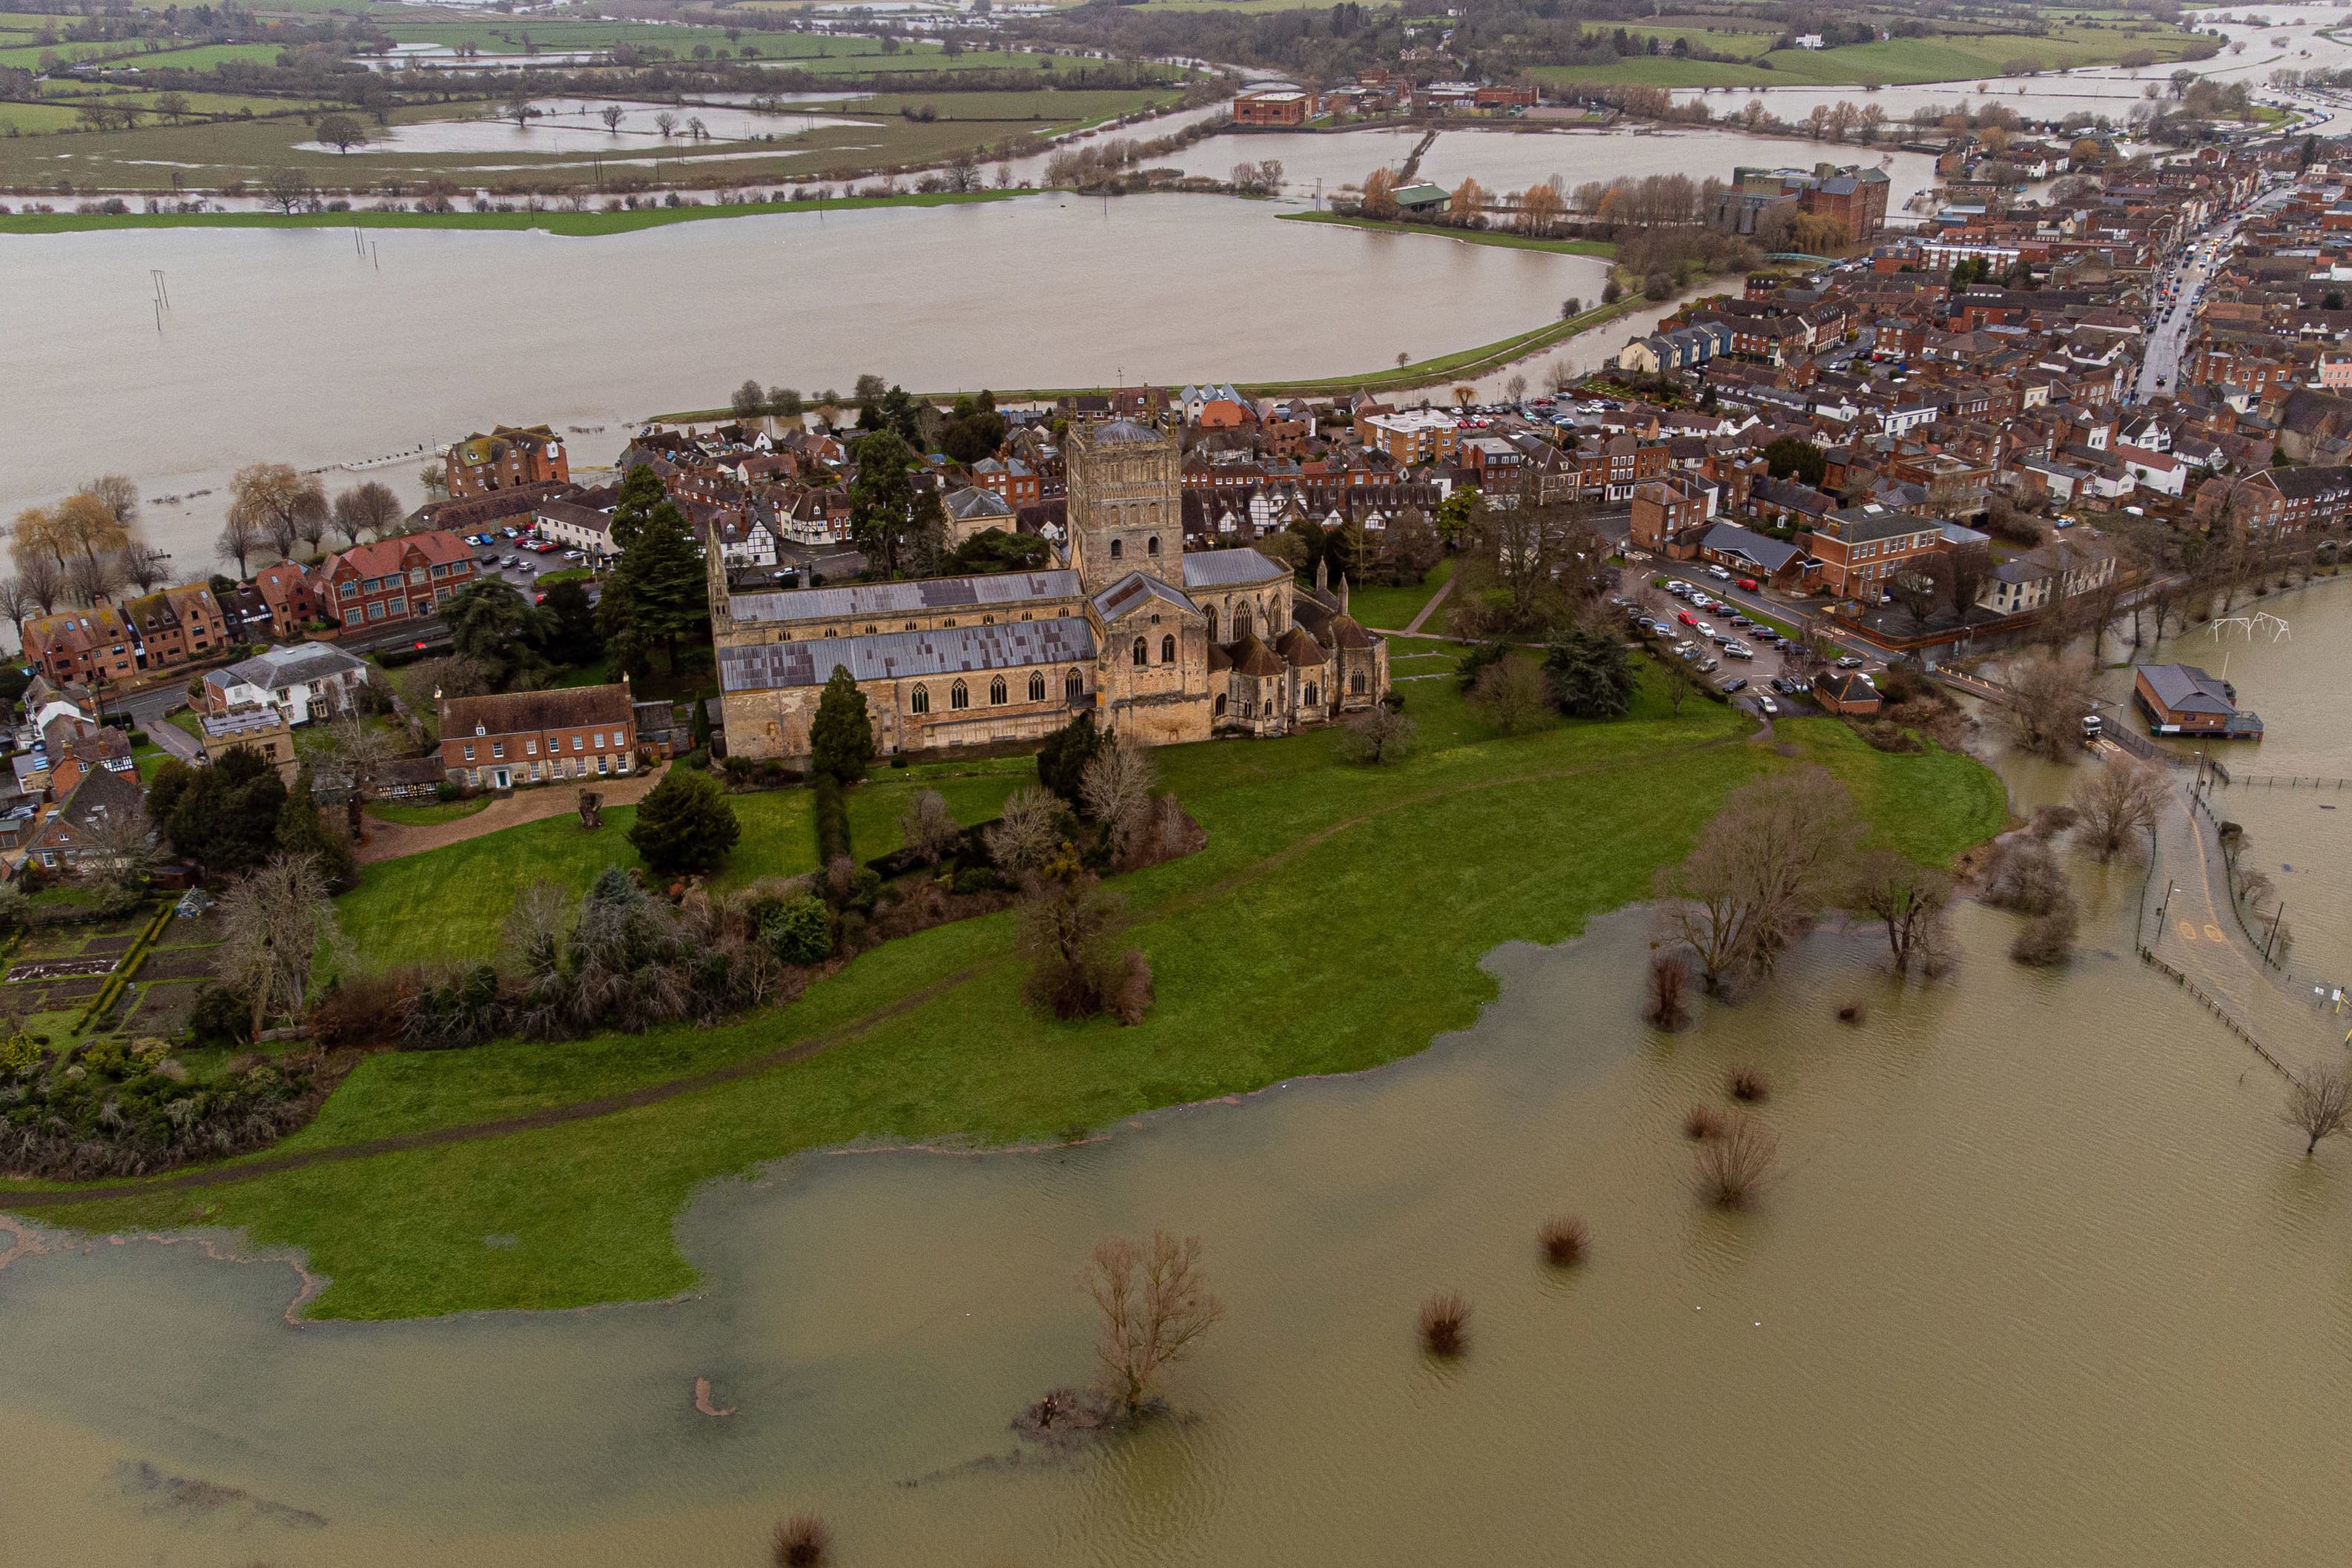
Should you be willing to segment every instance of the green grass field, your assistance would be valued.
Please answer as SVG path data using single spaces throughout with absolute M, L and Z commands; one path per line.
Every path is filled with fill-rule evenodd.
M 53 234 L 91 229 L 164 227 L 298 227 L 448 228 L 487 230 L 540 230 L 567 237 L 598 237 L 678 223 L 753 215 L 888 206 L 925 206 L 1010 199 L 1005 193 L 989 192 L 966 194 L 909 194 L 887 198 L 835 198 L 822 202 L 792 202 L 643 209 L 615 213 L 543 212 L 422 214 L 362 212 L 292 214 L 249 213 L 184 214 L 23 214 L 0 216 L 0 234 Z
M 1454 561 L 1449 558 L 1433 569 L 1422 583 L 1411 586 L 1351 588 L 1349 609 L 1353 618 L 1367 627 L 1402 630 L 1452 575 Z
M 824 1049 L 665 1101 L 548 1127 L 267 1175 L 220 1187 L 42 1211 L 43 1220 L 106 1228 L 211 1223 L 243 1228 L 255 1247 L 297 1248 L 332 1284 L 313 1307 L 323 1316 L 378 1318 L 660 1298 L 695 1283 L 671 1225 L 700 1184 L 792 1153 L 859 1139 L 1024 1141 L 1307 1074 L 1356 1071 L 1422 1049 L 1437 1033 L 1468 1025 L 1495 988 L 1476 959 L 1504 940 L 1563 941 L 1593 914 L 1645 895 L 1653 866 L 1681 852 L 1727 789 L 1783 760 L 1749 742 L 1746 719 L 1714 703 L 1692 702 L 1676 720 L 1648 693 L 1627 719 L 1499 738 L 1465 712 L 1449 679 L 1403 685 L 1424 744 L 1405 762 L 1376 771 L 1339 763 L 1332 733 L 1159 752 L 1163 779 L 1209 831 L 1203 853 L 1118 881 L 1134 915 L 1129 936 L 1153 963 L 1158 1001 L 1141 1027 L 1041 1023 L 1022 1006 L 1010 915 L 946 925 L 869 953 L 788 1007 L 719 1025 L 553 1045 L 509 1042 L 470 1051 L 374 1056 L 361 1065 L 291 1150 L 478 1123 L 656 1084 L 810 1042 Z M 1902 848 L 1940 860 L 2000 827 L 2007 810 L 1998 780 L 1964 757 L 1878 755 L 1828 720 L 1782 724 L 1780 738 L 1833 768 Z M 779 806 L 772 829 L 780 861 L 793 832 Z M 471 895 L 482 898 L 491 870 L 477 862 Z M 975 773 L 992 790 L 1020 775 Z

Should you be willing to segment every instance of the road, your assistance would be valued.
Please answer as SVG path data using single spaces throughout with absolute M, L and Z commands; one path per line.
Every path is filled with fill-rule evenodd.
M 2181 357 L 2195 329 L 2197 300 L 2203 286 L 2227 262 L 2238 226 L 2247 214 L 2242 213 L 2222 219 L 2189 238 L 2156 279 L 2158 314 L 2151 321 L 2138 380 L 2130 402 L 2146 402 L 2178 387 Z M 2286 199 L 2289 193 L 2282 189 L 2258 197 L 2247 213 L 2264 212 Z M 2163 302 L 2163 288 L 2168 285 L 2175 288 L 2169 303 Z

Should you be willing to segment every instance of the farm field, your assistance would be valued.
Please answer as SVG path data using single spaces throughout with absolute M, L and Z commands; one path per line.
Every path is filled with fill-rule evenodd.
M 1904 84 L 1998 78 L 2011 60 L 2032 59 L 2042 71 L 2116 63 L 2126 54 L 2147 48 L 2163 63 L 2181 58 L 2196 39 L 2176 29 L 2090 27 L 2070 23 L 2054 26 L 2049 36 L 1985 33 L 1891 39 L 1828 50 L 1777 49 L 1753 55 L 1765 65 L 1675 58 L 1666 55 L 1630 57 L 1600 67 L 1538 67 L 1530 74 L 1559 84 L 1578 81 L 1674 87 Z M 1677 37 L 1718 53 L 1733 53 L 1750 44 L 1769 46 L 1775 37 L 1748 33 L 1707 34 L 1703 28 L 1649 24 L 1626 28 L 1670 44 Z

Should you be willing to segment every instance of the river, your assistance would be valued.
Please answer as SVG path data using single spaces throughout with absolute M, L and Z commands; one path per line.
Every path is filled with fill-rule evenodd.
M 0 1437 L 11 1457 L 10 1547 L 24 1563 L 359 1565 L 754 1564 L 777 1518 L 810 1507 L 832 1522 L 842 1563 L 1328 1565 L 1585 1561 L 1635 1565 L 2338 1563 L 2352 1514 L 2328 1434 L 2352 1392 L 2345 1255 L 2352 1238 L 2352 1148 L 2305 1162 L 2277 1119 L 2280 1086 L 2243 1047 L 2132 953 L 2143 869 L 2074 861 L 2084 948 L 2063 973 L 2019 970 L 2003 956 L 2015 917 L 1964 905 L 1958 974 L 1931 987 L 1891 982 L 1875 936 L 1826 928 L 1803 943 L 1769 994 L 1664 1039 L 1634 1021 L 1648 925 L 1637 911 L 1603 918 L 1570 945 L 1494 952 L 1499 995 L 1475 1027 L 1391 1068 L 1123 1124 L 1100 1142 L 1034 1154 L 818 1154 L 706 1192 L 678 1226 L 708 1290 L 682 1303 L 381 1325 L 285 1323 L 293 1271 L 140 1240 L 68 1246 L 0 1268 Z M 1006 1422 L 1044 1388 L 1087 1376 L 1091 1327 L 1071 1277 L 1096 1238 L 1158 1227 L 1199 1234 L 1229 1318 L 1169 1380 L 1177 1416 L 1131 1440 L 1056 1460 L 1023 1449 Z M 2331 583 L 2284 598 L 2296 638 L 2242 681 L 2283 755 L 2352 768 L 2339 699 L 2313 702 L 2352 622 L 2352 594 Z M 1742 1062 L 1769 1073 L 1783 1174 L 1752 1214 L 1726 1218 L 1698 1206 L 1678 1121 Z M 1471 1354 L 1451 1367 L 1426 1363 L 1412 1341 L 1417 1304 L 1448 1288 L 1475 1302 Z M 1565 1277 L 1537 1261 L 1536 1224 L 1564 1210 L 1592 1227 L 1591 1260 Z M 1999 759 L 2021 812 L 2063 794 L 2067 770 Z M 734 1416 L 695 1413 L 697 1376 Z

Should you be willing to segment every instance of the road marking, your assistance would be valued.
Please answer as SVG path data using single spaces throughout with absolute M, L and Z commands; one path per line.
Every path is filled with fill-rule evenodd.
M 2218 925 L 2209 924 L 2204 928 L 2204 933 L 2207 939 L 2216 943 L 2225 942 L 2225 936 Z
M 2193 943 L 2200 939 L 2196 925 L 2190 921 L 2184 918 L 2179 923 L 2180 935 L 2184 940 Z

